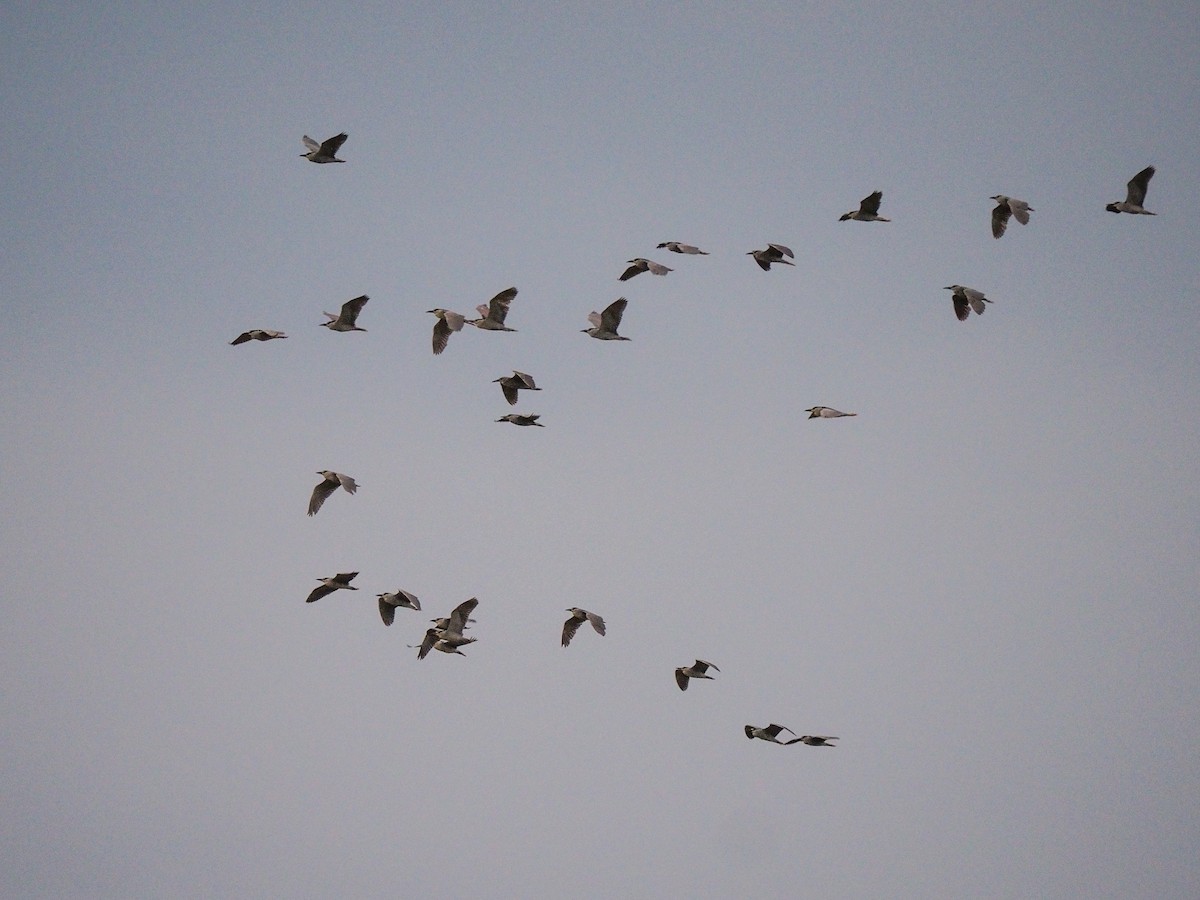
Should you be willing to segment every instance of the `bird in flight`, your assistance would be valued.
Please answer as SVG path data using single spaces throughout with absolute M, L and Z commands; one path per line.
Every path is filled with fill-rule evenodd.
M 802 735 L 796 740 L 810 746 L 824 746 L 833 747 L 837 745 L 830 742 L 840 739 L 833 736 Z
M 849 211 L 841 216 L 839 221 L 855 220 L 860 221 L 871 221 L 888 222 L 892 220 L 878 215 L 882 197 L 882 191 L 875 191 L 862 200 L 858 209 Z
M 523 390 L 532 390 L 537 391 L 541 390 L 535 383 L 533 377 L 527 374 L 514 370 L 512 375 L 494 379 L 493 383 L 499 383 L 505 398 L 510 405 L 515 405 L 518 401 L 518 391 Z
M 664 276 L 673 269 L 656 262 L 643 258 L 635 258 L 627 261 L 630 265 L 619 278 L 620 281 L 626 281 L 643 272 L 648 271 L 656 275 Z
M 488 304 L 480 304 L 476 308 L 480 315 L 479 319 L 467 320 L 467 323 L 483 330 L 508 331 L 517 331 L 505 325 L 505 319 L 512 301 L 518 293 L 517 287 L 511 287 L 502 291 L 490 300 Z
M 510 413 L 496 420 L 496 422 L 508 422 L 520 426 L 531 426 L 544 427 L 538 420 L 541 414 L 522 414 Z
M 415 595 L 403 590 L 398 590 L 393 593 L 381 593 L 377 595 L 379 612 L 385 626 L 392 626 L 396 609 L 402 607 L 419 611 L 421 608 L 419 600 Z
M 675 677 L 680 690 L 687 691 L 689 679 L 703 679 L 712 680 L 712 676 L 705 674 L 710 667 L 715 671 L 720 671 L 718 667 L 707 661 L 696 659 L 692 665 L 675 669 Z
M 329 138 L 320 144 L 306 134 L 302 139 L 309 152 L 300 154 L 312 162 L 320 164 L 333 163 L 342 163 L 346 161 L 335 157 L 337 152 L 349 136 L 344 132 Z
M 991 225 L 994 238 L 999 239 L 1005 232 L 1010 217 L 1015 217 L 1018 222 L 1023 225 L 1028 224 L 1030 212 L 1035 211 L 1027 202 L 1003 195 L 995 195 L 990 198 L 998 203 L 991 214 Z
M 790 248 L 779 244 L 769 243 L 765 249 L 747 252 L 764 271 L 769 271 L 773 263 L 791 265 L 795 265 L 787 258 L 794 258 L 794 254 Z
M 830 418 L 856 416 L 858 413 L 848 413 L 839 411 L 833 408 L 822 406 L 815 406 L 804 411 L 810 413 L 809 418 Z
M 444 351 L 448 343 L 451 333 L 460 331 L 466 321 L 464 315 L 442 308 L 436 308 L 426 311 L 438 317 L 433 329 L 432 346 L 434 355 L 439 355 Z
M 308 603 L 312 603 L 338 590 L 357 590 L 358 588 L 348 584 L 357 576 L 358 572 L 340 573 L 333 577 L 317 579 L 321 584 L 311 592 L 306 601 Z
M 347 301 L 343 304 L 338 315 L 323 311 L 323 315 L 327 316 L 328 321 L 319 324 L 331 330 L 340 332 L 359 331 L 366 332 L 365 328 L 357 327 L 356 321 L 363 308 L 370 298 L 366 295 L 362 295 Z
M 797 737 L 791 740 L 779 740 L 778 736 L 781 732 L 786 731 L 791 734 L 796 735 L 790 728 L 776 724 L 771 724 L 764 727 L 759 727 L 747 725 L 743 728 L 748 739 L 753 739 L 757 738 L 766 741 L 784 745 L 794 744 L 801 740 Z
M 357 485 L 354 479 L 349 476 L 329 470 L 322 470 L 317 473 L 323 475 L 323 480 L 313 490 L 308 508 L 308 515 L 313 516 L 317 513 L 329 496 L 340 486 L 348 493 L 353 494 L 357 491 Z
M 267 341 L 287 338 L 286 334 L 280 331 L 261 329 L 252 329 L 237 336 L 230 344 L 235 346 L 250 341 Z
M 702 251 L 698 247 L 675 241 L 670 241 L 657 244 L 657 249 L 665 249 L 675 253 L 691 255 L 709 255 L 706 251 Z
M 985 297 L 983 293 L 975 289 L 956 284 L 944 288 L 952 291 L 952 298 L 955 314 L 960 321 L 966 320 L 971 310 L 975 311 L 977 315 L 982 315 L 986 309 L 985 304 L 993 302 Z
M 627 299 L 623 297 L 614 301 L 601 314 L 593 311 L 588 315 L 588 320 L 592 323 L 592 327 L 580 330 L 594 338 L 601 340 L 631 340 L 627 337 L 622 336 L 616 333 L 627 305 Z
M 606 635 L 606 627 L 603 618 L 593 612 L 580 608 L 570 608 L 566 610 L 572 615 L 565 621 L 562 632 L 562 647 L 568 646 L 583 622 L 590 622 L 596 632 L 602 636 Z
M 1157 215 L 1143 208 L 1149 183 L 1156 170 L 1154 166 L 1148 166 L 1137 174 L 1127 183 L 1127 196 L 1125 200 L 1108 204 L 1106 210 L 1115 213 L 1123 213 L 1147 215 Z

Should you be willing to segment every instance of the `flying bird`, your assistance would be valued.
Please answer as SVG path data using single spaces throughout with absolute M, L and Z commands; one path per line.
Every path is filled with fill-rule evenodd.
M 601 314 L 593 311 L 588 315 L 588 319 L 592 324 L 592 328 L 582 329 L 581 331 L 596 339 L 603 340 L 630 340 L 629 338 L 619 335 L 617 331 L 627 304 L 627 299 L 623 297 L 614 301 Z
M 596 614 L 581 608 L 570 608 L 566 610 L 572 614 L 564 623 L 562 634 L 562 647 L 568 646 L 583 622 L 590 622 L 596 632 L 602 636 L 606 635 L 606 627 L 603 618 Z
M 348 583 L 356 577 L 358 572 L 349 573 L 340 573 L 333 577 L 319 578 L 320 585 L 311 592 L 306 601 L 308 603 L 314 602 L 338 590 L 359 590 Z
M 804 411 L 810 413 L 809 418 L 830 418 L 856 416 L 858 413 L 848 413 L 839 411 L 833 408 L 822 406 L 815 406 Z
M 800 738 L 784 741 L 779 740 L 777 735 L 786 730 L 789 734 L 796 735 L 790 728 L 776 724 L 771 724 L 765 727 L 759 727 L 747 725 L 743 728 L 748 739 L 753 739 L 757 738 L 766 741 L 784 745 L 789 745 L 799 742 Z
M 441 308 L 436 308 L 426 311 L 438 317 L 433 329 L 432 345 L 434 355 L 439 355 L 445 350 L 451 333 L 460 331 L 463 327 L 466 320 L 462 314 Z
M 997 206 L 992 210 L 991 223 L 994 238 L 999 239 L 1005 232 L 1010 216 L 1014 217 L 1022 226 L 1029 223 L 1029 213 L 1035 210 L 1024 201 L 1002 195 L 994 195 L 988 199 L 996 200 Z
M 653 261 L 643 258 L 635 258 L 627 261 L 630 265 L 619 278 L 620 281 L 626 281 L 643 272 L 648 271 L 656 275 L 664 276 L 673 269 Z
M 829 742 L 840 739 L 833 736 L 824 736 L 804 735 L 796 739 L 800 742 L 810 746 L 825 746 L 832 747 L 837 746 Z
M 509 422 L 515 425 L 522 426 L 531 426 L 544 427 L 538 420 L 541 414 L 522 414 L 510 413 L 494 421 L 497 422 Z
M 535 383 L 533 377 L 527 374 L 514 370 L 512 375 L 494 379 L 493 383 L 499 383 L 505 398 L 510 405 L 515 405 L 518 401 L 518 391 L 523 390 L 541 390 Z
M 711 663 L 703 660 L 698 659 L 690 666 L 675 668 L 675 677 L 680 690 L 687 691 L 689 679 L 695 678 L 712 680 L 712 676 L 705 674 L 709 668 L 720 672 L 718 667 Z
M 381 593 L 377 595 L 379 612 L 385 626 L 391 626 L 394 620 L 395 610 L 400 607 L 409 608 L 417 611 L 421 609 L 419 600 L 415 595 L 403 590 L 398 590 L 393 593 Z
M 481 304 L 476 308 L 481 317 L 473 320 L 467 320 L 467 323 L 483 330 L 508 331 L 516 331 L 504 324 L 511 303 L 519 291 L 516 287 L 511 287 L 502 291 L 490 300 L 488 304 Z
M 840 217 L 839 221 L 855 220 L 860 221 L 871 221 L 888 222 L 892 220 L 878 215 L 882 197 L 882 191 L 875 191 L 862 200 L 858 209 L 849 211 Z
M 265 341 L 288 338 L 286 334 L 280 331 L 261 329 L 252 329 L 241 334 L 229 343 L 232 345 L 238 345 L 250 341 Z
M 1148 166 L 1137 174 L 1127 183 L 1127 196 L 1125 200 L 1108 204 L 1106 210 L 1115 213 L 1123 213 L 1147 215 L 1157 215 L 1143 208 L 1143 207 L 1150 180 L 1156 171 L 1154 166 Z
M 336 153 L 347 139 L 348 134 L 344 132 L 329 138 L 320 144 L 305 134 L 302 139 L 309 152 L 300 154 L 312 162 L 321 164 L 330 163 L 342 163 L 346 161 L 336 158 Z
M 985 304 L 993 302 L 986 298 L 982 292 L 971 288 L 956 284 L 944 288 L 952 291 L 952 298 L 955 314 L 960 321 L 966 320 L 972 308 L 978 315 L 982 315 L 986 309 Z
M 668 241 L 657 245 L 657 249 L 665 249 L 675 253 L 693 255 L 709 255 L 706 251 L 702 251 L 698 247 L 674 241 Z
M 764 249 L 747 252 L 764 271 L 769 271 L 773 263 L 795 265 L 786 258 L 795 258 L 791 248 L 778 244 L 771 243 Z
M 348 493 L 353 494 L 357 491 L 357 485 L 354 479 L 349 476 L 328 470 L 321 470 L 316 473 L 323 475 L 323 480 L 314 488 L 308 508 L 308 515 L 313 516 L 317 513 L 329 496 L 340 486 Z
M 338 315 L 327 312 L 323 312 L 329 321 L 318 324 L 331 330 L 340 332 L 359 331 L 365 332 L 367 330 L 357 326 L 356 322 L 359 314 L 369 299 L 366 294 L 344 302 Z

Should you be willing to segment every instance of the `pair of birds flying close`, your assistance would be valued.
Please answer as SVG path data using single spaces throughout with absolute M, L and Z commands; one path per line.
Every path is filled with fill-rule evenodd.
M 462 314 L 443 308 L 436 308 L 426 311 L 438 317 L 433 329 L 432 346 L 434 355 L 440 355 L 445 349 L 451 334 L 462 330 L 464 324 L 470 324 L 482 330 L 513 332 L 517 330 L 506 325 L 505 320 L 512 302 L 518 293 L 517 287 L 511 287 L 499 293 L 486 304 L 480 304 L 476 308 L 480 318 L 468 319 Z
M 839 740 L 834 736 L 817 736 L 811 735 L 797 736 L 789 740 L 779 740 L 779 734 L 785 731 L 793 735 L 796 733 L 789 728 L 776 724 L 771 724 L 764 727 L 759 727 L 747 725 L 743 728 L 748 739 L 758 739 L 783 745 L 789 745 L 801 743 L 811 746 L 837 746 L 830 741 Z
M 418 659 L 424 659 L 432 649 L 451 654 L 464 655 L 459 648 L 475 641 L 475 638 L 464 636 L 464 632 L 473 620 L 469 617 L 479 603 L 478 598 L 472 598 L 458 605 L 448 617 L 433 620 L 433 627 L 427 629 L 424 639 L 419 646 Z

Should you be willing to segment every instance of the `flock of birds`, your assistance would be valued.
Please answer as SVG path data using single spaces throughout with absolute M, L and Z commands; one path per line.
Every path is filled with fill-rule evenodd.
M 442 307 L 427 311 L 436 317 L 432 335 L 433 355 L 444 353 L 451 335 L 470 325 L 485 331 L 516 331 L 505 323 L 518 288 L 509 287 L 476 308 L 476 319 Z M 462 648 L 477 639 L 466 635 L 479 600 L 472 598 L 459 604 L 448 616 L 432 619 L 417 650 L 418 659 L 424 659 L 431 650 L 463 656 Z M 591 326 L 580 330 L 594 339 L 609 341 L 631 340 L 617 332 L 629 301 L 621 296 L 600 312 L 592 311 L 587 318 Z M 774 723 L 761 727 L 745 725 L 746 737 L 784 745 L 799 744 L 831 748 L 838 737 L 823 735 L 797 735 L 789 728 Z M 1026 201 L 1000 194 L 990 197 L 997 203 L 991 214 L 991 232 L 997 240 L 1004 235 L 1011 218 L 1026 226 L 1034 209 Z M 1143 207 L 1154 166 L 1148 166 L 1128 181 L 1126 199 L 1108 204 L 1105 209 L 1116 214 L 1156 215 Z M 359 486 L 351 476 L 330 470 L 319 470 L 322 480 L 313 488 L 307 514 L 313 517 L 339 488 L 352 496 Z M 318 323 L 335 332 L 366 331 L 356 323 L 370 297 L 361 295 L 343 303 L 338 314 L 324 312 L 327 321 Z M 958 284 L 949 285 L 955 316 L 962 322 L 972 311 L 981 316 L 991 301 L 978 289 Z M 316 164 L 345 163 L 336 155 L 349 136 L 343 132 L 319 143 L 306 135 L 301 138 L 308 151 L 300 155 Z M 598 613 L 572 606 L 562 628 L 561 645 L 567 647 L 585 622 L 600 636 L 606 635 L 606 623 Z M 379 615 L 385 626 L 393 625 L 397 608 L 421 611 L 419 598 L 406 590 L 377 594 Z M 516 370 L 495 380 L 509 405 L 516 405 L 521 391 L 541 391 L 531 375 Z M 785 245 L 769 242 L 765 248 L 747 252 L 762 270 L 769 271 L 773 265 L 794 266 L 794 252 Z M 883 192 L 873 191 L 839 221 L 891 222 L 880 214 Z M 700 659 L 674 670 L 678 689 L 686 691 L 691 680 L 714 680 L 709 670 L 720 672 L 716 664 Z M 359 572 L 349 572 L 318 579 L 319 585 L 308 595 L 309 604 L 340 590 L 359 590 L 351 583 Z M 662 277 L 675 270 L 649 259 L 635 256 L 618 279 L 623 282 L 646 272 Z M 231 345 L 287 338 L 283 331 L 254 328 L 237 335 Z M 656 248 L 686 256 L 710 255 L 699 247 L 675 241 L 660 242 Z M 543 427 L 536 413 L 510 413 L 495 420 L 516 425 Z M 858 415 L 825 406 L 808 408 L 809 418 L 838 418 Z M 793 735 L 790 740 L 779 739 L 783 732 Z

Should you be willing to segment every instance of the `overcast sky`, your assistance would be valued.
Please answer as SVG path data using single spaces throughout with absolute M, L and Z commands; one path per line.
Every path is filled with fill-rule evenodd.
M 0 629 L 0 893 L 10 897 L 1191 897 L 1200 894 L 1200 478 L 1200 178 L 1200 20 L 1195 3 L 641 4 L 402 4 L 8 4 L 0 14 L 5 129 L 0 351 L 5 628 Z M 433 306 L 466 312 L 514 284 L 509 334 L 464 329 L 437 358 L 430 351 Z M 428 619 L 479 597 L 467 655 L 415 658 Z M 544 428 L 515 428 L 495 379 L 517 368 L 538 380 L 515 411 L 541 413 Z M 744 724 L 841 737 L 837 749 L 747 741 Z M 1153 164 L 1146 217 L 1105 213 L 1136 171 Z M 988 224 L 994 193 L 1027 199 L 1036 212 L 995 241 Z M 365 292 L 364 334 L 317 330 L 322 312 Z M 627 296 L 621 343 L 589 340 L 586 314 Z M 361 486 L 304 515 L 319 468 L 351 474 Z M 345 132 L 344 165 L 311 165 L 299 138 Z M 609 631 L 558 642 L 569 606 L 601 613 Z M 987 314 L 957 322 L 945 284 L 985 291 Z M 373 595 L 400 587 L 422 599 L 384 628 Z M 773 241 L 794 248 L 796 265 L 762 272 L 746 254 Z M 876 188 L 891 224 L 837 221 Z M 359 589 L 304 603 L 318 578 L 350 570 Z M 721 669 L 681 694 L 671 671 L 700 657 Z M 639 255 L 675 269 L 619 283 L 626 260 Z M 228 346 L 248 328 L 283 329 L 288 340 Z M 858 413 L 857 418 L 807 420 L 815 403 Z M 654 247 L 671 239 L 710 252 L 685 258 Z

